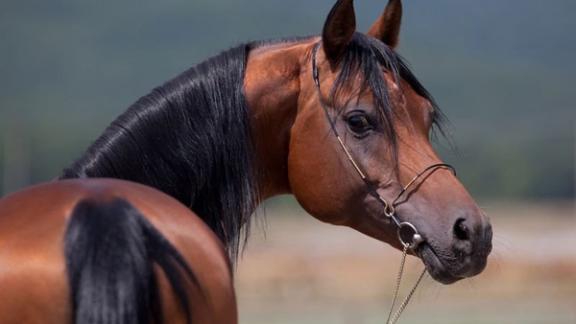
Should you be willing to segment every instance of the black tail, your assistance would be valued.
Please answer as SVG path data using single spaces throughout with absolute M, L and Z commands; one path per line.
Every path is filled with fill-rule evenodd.
M 197 280 L 179 252 L 136 209 L 125 200 L 119 199 L 100 201 L 86 199 L 79 202 L 73 211 L 65 235 L 65 255 L 73 312 L 74 324 L 141 324 L 162 323 L 161 301 L 153 265 L 157 264 L 162 269 L 190 323 L 190 312 L 186 287 L 191 283 L 199 287 Z

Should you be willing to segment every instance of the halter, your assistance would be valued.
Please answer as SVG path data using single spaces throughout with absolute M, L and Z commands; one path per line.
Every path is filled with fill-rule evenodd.
M 456 175 L 455 169 L 450 164 L 441 163 L 430 165 L 420 172 L 405 185 L 394 199 L 390 203 L 378 193 L 374 187 L 369 181 L 365 173 L 348 148 L 337 131 L 334 121 L 330 117 L 328 108 L 323 99 L 320 86 L 319 71 L 317 63 L 317 52 L 320 46 L 318 42 L 313 49 L 312 58 L 312 66 L 313 78 L 317 91 L 320 103 L 329 122 L 332 131 L 344 153 L 358 175 L 365 184 L 369 194 L 375 198 L 383 207 L 385 216 L 389 218 L 397 227 L 397 235 L 402 246 L 415 250 L 424 240 L 416 228 L 412 223 L 405 221 L 401 221 L 396 214 L 395 209 L 399 203 L 399 201 L 404 195 L 418 180 L 426 175 L 430 175 L 439 169 L 449 169 Z
M 456 174 L 455 170 L 451 165 L 443 163 L 434 164 L 427 167 L 417 174 L 404 186 L 393 200 L 389 202 L 379 194 L 375 188 L 369 181 L 361 166 L 354 157 L 342 139 L 337 130 L 334 122 L 331 118 L 326 104 L 323 99 L 321 91 L 318 65 L 317 64 L 317 53 L 320 46 L 320 42 L 314 46 L 312 54 L 312 72 L 313 78 L 317 91 L 320 103 L 328 121 L 331 129 L 346 157 L 354 169 L 366 186 L 368 193 L 376 199 L 382 206 L 386 217 L 396 226 L 398 239 L 403 247 L 403 253 L 391 307 L 386 323 L 395 323 L 409 302 L 416 289 L 426 273 L 426 269 L 421 273 L 415 284 L 392 317 L 392 313 L 397 299 L 405 263 L 406 256 L 409 249 L 415 252 L 418 246 L 425 241 L 425 240 L 414 225 L 407 221 L 401 221 L 396 213 L 396 207 L 400 204 L 399 201 L 418 180 L 425 176 L 429 176 L 439 169 L 446 169 L 451 170 L 455 176 Z M 407 195 L 404 202 L 408 200 L 411 196 Z

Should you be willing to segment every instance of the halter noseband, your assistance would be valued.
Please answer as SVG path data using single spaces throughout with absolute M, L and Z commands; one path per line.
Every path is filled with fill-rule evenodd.
M 408 248 L 415 250 L 424 240 L 416 228 L 412 223 L 400 220 L 396 214 L 395 209 L 399 203 L 400 198 L 421 178 L 426 175 L 430 175 L 439 169 L 449 169 L 456 175 L 455 169 L 451 165 L 443 163 L 435 164 L 429 166 L 417 174 L 408 184 L 403 187 L 399 193 L 391 203 L 381 196 L 370 182 L 359 164 L 354 158 L 339 134 L 334 123 L 329 114 L 328 108 L 324 101 L 321 93 L 319 71 L 316 56 L 321 43 L 317 43 L 313 48 L 312 57 L 312 72 L 320 103 L 330 124 L 331 129 L 348 160 L 367 187 L 369 194 L 375 198 L 383 206 L 385 216 L 389 218 L 397 227 L 397 231 L 398 239 L 405 249 Z M 407 196 L 405 202 L 410 197 Z

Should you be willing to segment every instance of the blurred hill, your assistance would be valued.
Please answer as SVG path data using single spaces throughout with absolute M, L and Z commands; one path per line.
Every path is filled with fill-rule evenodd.
M 136 0 L 85 2 L 66 0 L 5 0 L 0 3 L 0 168 L 0 194 L 9 192 L 27 184 L 51 179 L 84 150 L 112 119 L 140 96 L 187 68 L 224 49 L 245 41 L 294 35 L 318 34 L 333 0 L 251 0 L 235 1 L 225 0 L 165 1 Z M 400 51 L 411 63 L 415 72 L 436 97 L 451 121 L 451 137 L 457 149 L 442 149 L 445 159 L 456 165 L 460 176 L 475 195 L 487 198 L 512 199 L 573 199 L 576 113 L 573 88 L 576 71 L 576 2 L 568 0 L 499 0 L 471 1 L 443 0 L 406 0 L 403 38 Z M 384 6 L 385 0 L 356 1 L 359 26 L 365 31 Z M 440 139 L 439 146 L 449 147 L 448 142 Z

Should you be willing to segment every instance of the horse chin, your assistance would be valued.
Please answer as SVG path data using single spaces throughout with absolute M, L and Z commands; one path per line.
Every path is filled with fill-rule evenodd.
M 432 247 L 428 243 L 424 242 L 419 245 L 417 250 L 417 254 L 422 260 L 428 272 L 434 280 L 446 285 L 454 283 L 460 280 L 466 278 L 461 276 L 457 276 L 452 273 L 450 269 L 441 259 L 436 253 Z

